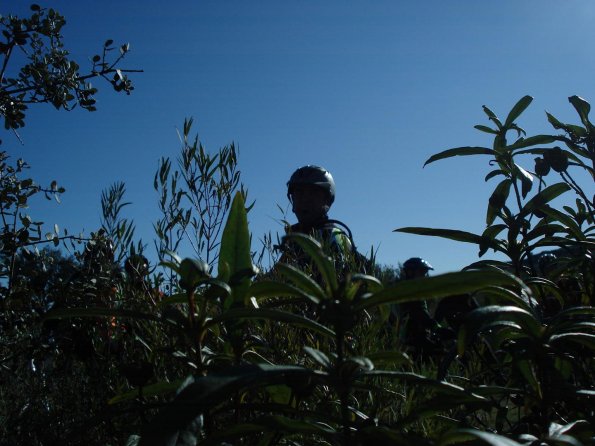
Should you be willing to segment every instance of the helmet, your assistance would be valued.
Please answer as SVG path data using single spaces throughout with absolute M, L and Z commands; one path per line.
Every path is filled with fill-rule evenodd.
M 538 260 L 538 264 L 541 271 L 541 272 L 545 272 L 550 271 L 555 267 L 557 261 L 557 257 L 554 253 L 548 252 L 546 252 L 541 255 Z
M 417 257 L 413 257 L 404 262 L 403 267 L 405 269 L 423 269 L 427 271 L 430 270 L 434 270 L 434 269 L 428 262 L 421 258 Z
M 329 194 L 329 205 L 333 203 L 335 198 L 335 184 L 332 175 L 325 169 L 321 167 L 313 165 L 307 165 L 302 167 L 301 167 L 294 172 L 287 183 L 287 195 L 291 202 L 292 189 L 294 185 L 303 184 L 308 184 L 317 186 L 322 188 Z

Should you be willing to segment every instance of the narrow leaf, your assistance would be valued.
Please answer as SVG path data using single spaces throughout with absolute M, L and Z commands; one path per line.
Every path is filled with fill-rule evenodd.
M 474 292 L 486 287 L 497 285 L 518 287 L 522 285 L 514 276 L 504 272 L 496 271 L 465 271 L 445 274 L 408 281 L 401 281 L 374 294 L 370 297 L 357 303 L 354 308 L 358 311 L 389 303 L 401 303 L 429 299 Z
M 498 215 L 500 211 L 507 201 L 512 183 L 510 179 L 505 179 L 499 183 L 490 197 L 488 203 L 488 207 L 486 217 L 486 224 L 490 226 Z
M 568 99 L 578 113 L 582 123 L 588 129 L 592 127 L 592 125 L 589 120 L 588 116 L 591 108 L 589 103 L 585 100 L 578 96 L 574 95 L 568 98 Z
M 528 147 L 535 145 L 542 144 L 548 144 L 556 142 L 558 140 L 556 137 L 549 135 L 537 135 L 532 137 L 524 138 L 520 138 L 512 144 L 508 146 L 508 150 L 515 150 Z
M 316 265 L 327 285 L 332 290 L 336 290 L 338 286 L 337 275 L 331 258 L 324 252 L 320 243 L 311 237 L 300 233 L 291 233 L 285 237 L 298 244 Z
M 255 297 L 258 302 L 262 301 L 264 299 L 272 297 L 298 297 L 306 299 L 316 303 L 317 303 L 321 300 L 317 296 L 313 296 L 302 289 L 302 288 L 294 286 L 290 284 L 273 281 L 262 280 L 254 283 L 250 287 L 248 291 L 251 297 Z
M 523 444 L 503 436 L 484 431 L 469 429 L 461 429 L 448 433 L 442 437 L 438 445 L 441 446 L 457 445 L 472 442 L 472 440 L 477 439 L 490 446 L 523 446 Z
M 518 215 L 522 216 L 527 215 L 534 212 L 535 210 L 539 210 L 545 205 L 562 194 L 570 190 L 570 186 L 564 183 L 558 183 L 547 187 L 544 189 L 528 201 L 524 206 L 520 214 Z
M 324 299 L 325 296 L 324 291 L 316 281 L 315 281 L 308 275 L 294 266 L 280 263 L 274 267 L 282 275 L 296 284 L 299 288 L 320 299 Z
M 506 118 L 504 126 L 508 129 L 514 122 L 531 103 L 534 99 L 530 96 L 526 95 L 517 102 L 513 107 Z
M 474 128 L 483 132 L 491 134 L 498 134 L 498 131 L 486 126 L 482 125 L 475 125 Z
M 436 161 L 443 159 L 450 158 L 456 156 L 485 155 L 491 155 L 495 152 L 491 149 L 483 147 L 459 147 L 457 148 L 449 149 L 439 153 L 432 156 L 424 163 L 424 167 L 429 164 Z
M 219 271 L 225 270 L 224 264 L 228 265 L 230 277 L 243 270 L 252 269 L 252 263 L 250 251 L 250 236 L 248 228 L 247 215 L 245 209 L 244 201 L 241 193 L 237 192 L 232 203 L 231 209 L 224 229 L 221 241 L 219 257 Z
M 478 245 L 485 244 L 489 247 L 499 251 L 500 248 L 498 243 L 492 239 L 483 237 L 475 234 L 459 230 L 441 229 L 417 227 L 406 227 L 393 230 L 393 232 L 400 232 L 419 235 L 430 236 L 434 236 L 462 242 L 478 244 Z

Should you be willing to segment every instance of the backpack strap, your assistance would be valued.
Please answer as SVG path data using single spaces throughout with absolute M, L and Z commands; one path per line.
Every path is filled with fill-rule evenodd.
M 344 223 L 338 220 L 333 219 L 329 219 L 325 221 L 324 228 L 334 229 L 338 229 L 345 233 L 349 240 L 351 244 L 352 249 L 355 253 L 356 247 L 353 238 L 352 232 L 348 226 Z

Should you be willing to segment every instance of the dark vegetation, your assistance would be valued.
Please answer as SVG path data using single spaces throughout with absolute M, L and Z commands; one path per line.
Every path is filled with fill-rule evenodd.
M 305 270 L 279 263 L 270 271 L 255 266 L 247 220 L 247 194 L 241 184 L 237 152 L 233 144 L 209 154 L 191 134 L 191 120 L 185 122 L 179 159 L 161 159 L 154 184 L 162 217 L 154 224 L 159 265 L 149 265 L 142 244 L 134 240 L 134 223 L 123 217 L 125 185 L 114 184 L 101 196 L 102 228 L 89 235 L 73 236 L 56 228 L 43 235 L 42 224 L 24 213 L 32 196 L 42 193 L 51 198 L 64 192 L 55 182 L 45 189 L 26 176 L 26 164 L 1 152 L 0 337 L 0 443 L 5 444 L 126 444 L 130 445 L 315 444 L 339 445 L 398 444 L 588 445 L 594 443 L 595 410 L 594 205 L 592 196 L 595 158 L 595 128 L 589 119 L 590 105 L 576 95 L 568 98 L 578 115 L 579 124 L 566 124 L 547 114 L 554 134 L 527 136 L 516 120 L 533 100 L 526 95 L 502 121 L 484 106 L 491 127 L 479 125 L 475 128 L 494 136 L 493 147 L 458 147 L 432 156 L 426 164 L 454 156 L 485 156 L 493 170 L 485 178 L 497 182 L 487 204 L 486 228 L 480 235 L 451 229 L 408 227 L 397 231 L 447 238 L 478 245 L 480 259 L 491 249 L 506 255 L 508 262 L 481 260 L 459 272 L 401 282 L 394 267 L 378 267 L 372 276 L 337 268 L 315 239 L 295 234 L 291 236 L 313 260 Z M 129 48 L 124 44 L 114 62 L 106 61 L 113 44 L 109 40 L 87 76 L 79 73 L 61 46 L 60 28 L 65 21 L 58 13 L 33 6 L 31 18 L 3 17 L 0 111 L 8 131 L 23 127 L 25 104 L 47 102 L 65 110 L 77 105 L 92 111 L 95 89 L 86 83 L 91 76 L 106 77 L 116 91 L 131 91 L 132 85 L 116 65 Z M 432 351 L 405 342 L 389 319 L 392 305 L 421 300 L 437 301 L 447 298 L 441 310 L 441 333 L 427 333 Z M 12 51 L 28 47 L 29 62 L 14 77 L 5 76 Z M 563 194 L 575 194 L 575 205 L 557 207 L 554 200 Z M 195 258 L 180 259 L 175 253 L 184 243 L 194 248 Z M 580 170 L 589 173 L 586 186 L 573 177 Z M 522 159 L 534 157 L 533 168 L 521 167 Z

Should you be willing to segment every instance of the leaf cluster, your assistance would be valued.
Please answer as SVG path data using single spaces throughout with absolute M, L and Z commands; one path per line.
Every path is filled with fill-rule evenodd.
M 129 51 L 129 43 L 114 48 L 112 40 L 106 40 L 100 55 L 93 56 L 88 74 L 81 73 L 80 65 L 69 57 L 69 51 L 64 47 L 62 29 L 67 20 L 56 10 L 31 5 L 31 16 L 22 18 L 12 15 L 0 16 L 0 31 L 4 40 L 0 42 L 0 114 L 4 119 L 4 128 L 9 129 L 17 129 L 25 125 L 25 114 L 30 104 L 49 103 L 57 109 L 71 110 L 77 106 L 89 111 L 95 111 L 97 89 L 90 83 L 90 79 L 97 77 L 103 78 L 111 84 L 115 91 L 129 94 L 134 88 L 126 73 L 139 70 L 129 70 L 120 68 L 119 64 Z M 19 62 L 19 69 L 11 69 L 14 60 Z M 119 52 L 114 58 L 110 55 L 115 51 Z

